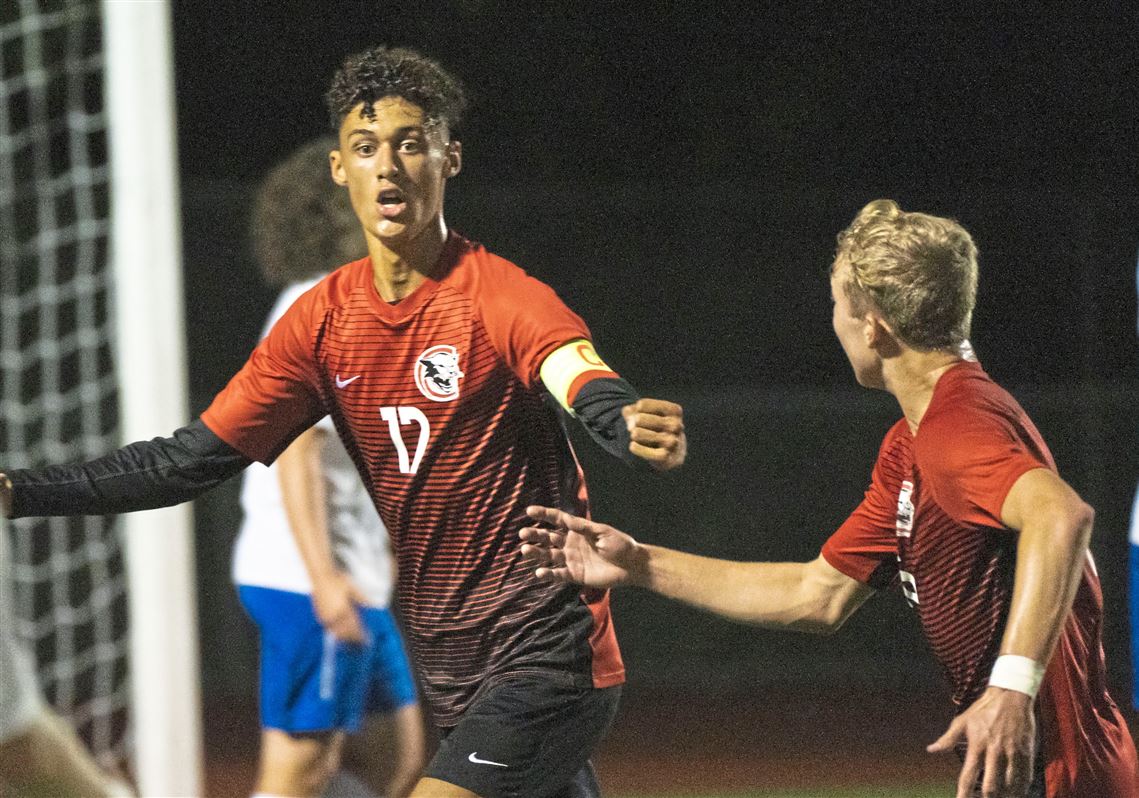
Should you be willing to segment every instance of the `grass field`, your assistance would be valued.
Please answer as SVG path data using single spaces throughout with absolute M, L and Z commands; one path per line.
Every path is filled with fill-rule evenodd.
M 686 793 L 662 795 L 623 795 L 616 798 L 947 798 L 953 795 L 954 789 L 953 785 L 924 785 L 911 788 L 890 787 L 886 788 L 863 787 L 843 789 L 825 789 L 806 791 L 778 791 L 707 793 Z

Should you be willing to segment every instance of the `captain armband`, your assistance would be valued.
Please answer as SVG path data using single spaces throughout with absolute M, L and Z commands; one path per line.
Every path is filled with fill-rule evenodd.
M 1045 670 L 1044 666 L 1030 658 L 1017 655 L 1002 655 L 997 658 L 990 676 L 989 685 L 1026 694 L 1031 698 L 1035 698 L 1041 684 Z
M 638 401 L 640 397 L 628 382 L 621 378 L 601 360 L 588 340 L 577 339 L 562 346 L 546 358 L 539 372 L 545 387 L 562 407 L 579 421 L 598 445 L 609 453 L 630 464 L 638 464 L 643 461 L 630 453 L 630 433 L 622 412 L 625 407 Z
M 561 346 L 545 358 L 540 369 L 540 377 L 547 389 L 563 408 L 574 414 L 573 401 L 582 386 L 593 379 L 602 378 L 617 378 L 617 374 L 601 360 L 590 341 L 586 339 L 576 339 Z

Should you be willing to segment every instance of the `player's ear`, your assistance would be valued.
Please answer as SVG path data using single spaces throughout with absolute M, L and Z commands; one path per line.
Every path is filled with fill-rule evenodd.
M 334 182 L 341 186 L 347 185 L 347 177 L 344 168 L 339 149 L 330 150 L 329 156 L 329 160 L 331 176 Z
M 883 321 L 876 313 L 868 312 L 863 317 L 863 326 L 862 331 L 865 343 L 869 348 L 874 349 L 879 347 L 887 334 L 888 329 Z
M 875 312 L 869 312 L 865 318 L 864 333 L 867 346 L 871 349 L 875 350 L 882 354 L 896 351 L 898 340 L 889 322 Z
M 447 168 L 444 175 L 448 178 L 458 175 L 461 170 L 462 157 L 462 146 L 460 141 L 456 140 L 451 140 L 447 146 Z

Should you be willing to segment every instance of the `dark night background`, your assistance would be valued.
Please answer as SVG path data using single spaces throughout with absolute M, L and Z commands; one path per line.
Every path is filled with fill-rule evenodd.
M 447 222 L 550 283 L 589 322 L 602 355 L 645 393 L 685 401 L 692 455 L 682 472 L 654 481 L 583 451 L 598 515 L 650 540 L 735 558 L 809 559 L 861 496 L 878 443 L 897 413 L 891 399 L 858 389 L 831 331 L 827 275 L 835 235 L 869 199 L 892 196 L 907 208 L 956 217 L 972 232 L 981 251 L 982 283 L 972 339 L 987 370 L 1023 402 L 1049 440 L 1062 472 L 1099 510 L 1094 546 L 1107 596 L 1106 643 L 1118 699 L 1129 685 L 1125 612 L 1126 522 L 1139 471 L 1136 248 L 1139 243 L 1139 14 L 1130 3 L 970 5 L 915 12 L 916 4 L 688 4 L 502 3 L 468 0 L 452 3 L 175 3 L 174 16 L 193 410 L 199 413 L 248 354 L 273 296 L 255 274 L 245 237 L 247 203 L 260 177 L 295 146 L 328 129 L 322 94 L 344 55 L 381 42 L 412 46 L 438 58 L 467 84 L 474 104 L 463 130 L 464 169 L 449 185 Z M 614 600 L 633 693 L 665 683 L 713 691 L 789 683 L 943 689 L 910 615 L 896 595 L 876 599 L 836 638 L 824 641 L 734 627 L 642 594 L 622 593 Z M 236 485 L 198 503 L 206 697 L 253 697 L 252 647 L 227 581 Z

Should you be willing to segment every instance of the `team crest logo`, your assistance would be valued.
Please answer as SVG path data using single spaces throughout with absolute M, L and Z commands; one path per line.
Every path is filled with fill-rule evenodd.
M 459 368 L 459 354 L 455 347 L 448 345 L 436 345 L 424 351 L 416 360 L 414 373 L 416 385 L 423 395 L 432 401 L 441 402 L 452 401 L 459 396 L 459 380 L 466 375 Z

